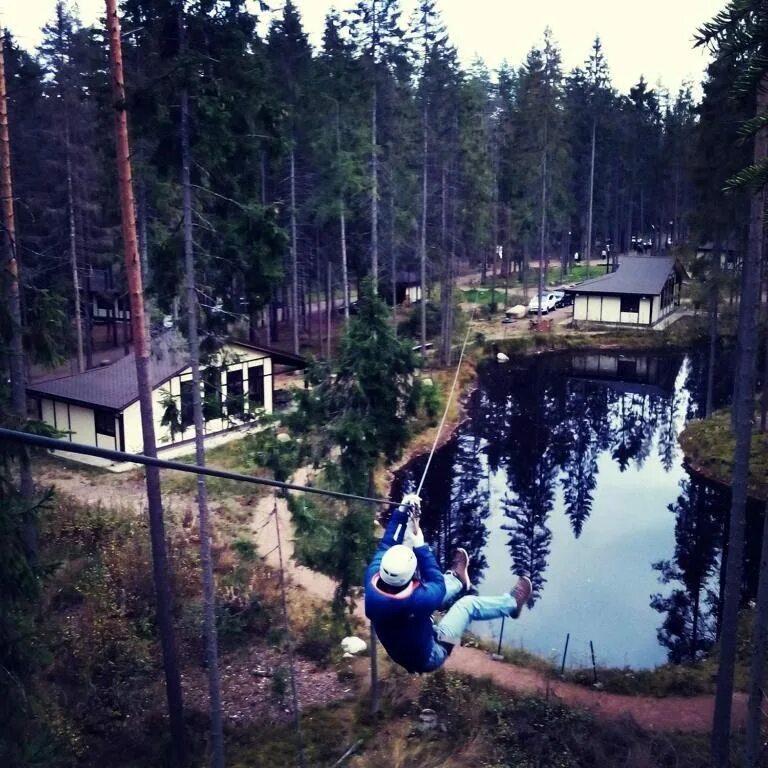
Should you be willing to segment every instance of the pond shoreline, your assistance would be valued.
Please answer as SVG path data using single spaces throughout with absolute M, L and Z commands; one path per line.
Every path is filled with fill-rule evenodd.
M 708 419 L 695 420 L 688 423 L 679 436 L 678 441 L 684 455 L 684 464 L 688 470 L 705 481 L 730 492 L 732 488 L 732 476 L 733 436 L 729 426 L 730 412 L 728 408 L 717 411 Z M 768 433 L 761 433 L 753 430 L 750 460 L 750 469 L 747 494 L 750 500 L 760 503 L 768 502 L 768 483 L 765 479 L 766 475 L 765 468 L 768 463 Z M 719 455 L 715 451 L 715 444 L 721 448 Z
M 662 358 L 669 356 L 692 354 L 701 360 L 702 336 L 695 326 L 689 326 L 685 333 L 677 334 L 673 340 L 661 333 L 625 334 L 607 333 L 598 337 L 594 335 L 557 335 L 542 344 L 536 339 L 505 345 L 489 340 L 475 346 L 469 359 L 472 364 L 472 374 L 462 376 L 462 383 L 455 394 L 455 404 L 437 443 L 438 448 L 455 439 L 457 429 L 467 422 L 472 394 L 479 385 L 479 370 L 487 366 L 495 368 L 491 344 L 496 343 L 499 350 L 508 349 L 512 366 L 517 362 L 523 366 L 537 365 L 540 359 L 548 371 L 550 366 L 571 366 L 570 353 L 599 355 L 603 352 L 611 357 L 626 355 L 644 360 L 647 353 Z M 615 667 L 619 679 L 609 681 L 610 688 L 625 686 L 635 694 L 649 688 L 665 696 L 672 690 L 686 690 L 686 695 L 707 691 L 711 682 L 705 678 L 711 673 L 711 660 L 704 667 L 709 669 L 709 673 L 702 673 L 702 666 L 693 669 L 662 663 L 655 667 L 633 667 L 633 673 L 648 674 L 642 685 L 630 685 L 626 679 L 627 668 Z M 421 459 L 422 465 L 432 446 L 435 432 L 430 429 L 428 442 L 422 432 L 411 441 L 400 460 L 386 468 L 387 486 L 390 490 L 396 473 L 408 462 Z M 437 374 L 433 371 L 431 376 L 438 386 L 445 380 L 445 387 L 443 391 L 447 391 L 453 372 L 444 370 Z M 525 390 L 527 377 L 524 370 L 516 378 L 516 390 Z M 659 374 L 669 387 L 669 375 L 660 368 Z M 687 470 L 688 464 L 678 451 L 678 459 Z M 559 356 L 562 362 L 544 362 L 545 357 L 556 361 Z M 700 380 L 702 370 L 699 366 L 695 369 Z M 418 470 L 412 481 L 418 480 Z M 523 401 L 529 405 L 527 396 Z
M 449 413 L 435 447 L 435 451 L 448 443 L 467 418 L 465 407 L 467 401 L 476 387 L 478 365 L 490 356 L 493 344 L 513 358 L 524 359 L 545 354 L 557 354 L 567 352 L 608 352 L 616 354 L 646 351 L 662 354 L 689 350 L 695 343 L 705 340 L 706 328 L 698 317 L 686 317 L 662 331 L 624 332 L 608 331 L 596 333 L 570 333 L 535 334 L 505 340 L 487 338 L 464 363 L 472 368 L 461 375 L 458 384 L 458 391 L 453 394 L 453 414 Z M 414 435 L 404 449 L 401 457 L 395 462 L 383 468 L 383 477 L 379 474 L 377 484 L 386 494 L 390 493 L 395 474 L 405 465 L 431 450 L 437 426 Z M 447 379 L 442 394 L 447 399 L 454 369 L 439 369 L 443 379 Z M 721 339 L 729 336 L 722 334 Z

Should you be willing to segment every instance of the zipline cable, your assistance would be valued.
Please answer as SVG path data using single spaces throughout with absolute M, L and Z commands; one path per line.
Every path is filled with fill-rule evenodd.
M 260 485 L 321 495 L 348 500 L 360 501 L 389 506 L 399 506 L 399 502 L 345 493 L 242 474 L 219 469 L 157 458 L 144 455 L 86 445 L 0 427 L 0 440 L 4 440 L 44 448 L 139 464 L 183 472 Z
M 427 474 L 449 411 L 465 352 L 477 308 L 476 306 L 470 318 L 451 387 L 445 409 L 427 460 L 422 476 L 415 494 L 420 496 Z

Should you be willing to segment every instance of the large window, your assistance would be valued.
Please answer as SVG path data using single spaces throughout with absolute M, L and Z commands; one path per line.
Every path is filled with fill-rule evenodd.
M 639 308 L 640 298 L 637 296 L 632 296 L 622 295 L 620 301 L 620 309 L 621 313 L 639 313 Z
M 180 409 L 179 414 L 182 431 L 192 425 L 194 420 L 193 409 L 193 382 L 189 380 L 180 382 Z
M 264 407 L 264 370 L 263 365 L 253 365 L 248 368 L 248 396 L 251 409 Z
M 238 369 L 227 371 L 226 380 L 227 389 L 226 394 L 226 412 L 229 417 L 241 417 L 245 409 L 243 376 L 242 369 L 238 367 Z
M 116 435 L 115 416 L 114 412 L 100 409 L 94 409 L 95 432 L 99 434 L 113 437 Z
M 214 367 L 209 367 L 203 371 L 202 375 L 204 387 L 203 415 L 206 421 L 222 418 L 221 378 L 219 369 Z

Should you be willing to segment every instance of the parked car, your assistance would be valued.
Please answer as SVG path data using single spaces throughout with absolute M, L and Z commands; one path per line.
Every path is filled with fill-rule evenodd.
M 573 301 L 572 294 L 566 292 L 562 290 L 557 290 L 553 292 L 556 297 L 556 308 L 564 307 L 572 305 Z
M 542 294 L 542 314 L 546 314 L 550 311 L 556 309 L 556 293 L 551 291 Z M 530 301 L 528 307 L 528 314 L 538 314 L 539 310 L 539 299 L 537 293 Z

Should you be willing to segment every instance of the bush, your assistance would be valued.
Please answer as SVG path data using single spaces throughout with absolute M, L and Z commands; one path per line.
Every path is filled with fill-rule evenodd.
M 419 304 L 413 306 L 408 317 L 398 325 L 398 335 L 414 339 L 420 339 L 421 335 L 421 305 Z M 426 307 L 426 332 L 427 338 L 433 338 L 439 335 L 441 330 L 442 316 L 440 307 L 428 301 Z
M 243 442 L 243 449 L 251 464 L 260 467 L 271 470 L 274 478 L 281 482 L 285 482 L 300 465 L 305 457 L 305 450 L 301 443 L 292 438 L 285 440 L 278 439 L 277 433 L 272 430 L 266 430 L 247 436 Z
M 316 615 L 305 629 L 298 641 L 296 649 L 302 655 L 320 664 L 328 664 L 340 655 L 340 643 L 346 632 L 344 625 L 328 612 L 323 612 Z

